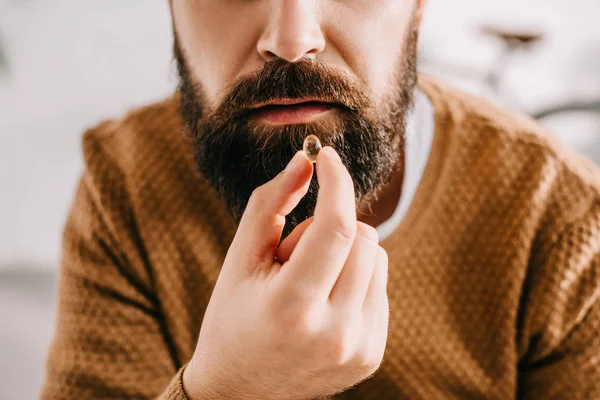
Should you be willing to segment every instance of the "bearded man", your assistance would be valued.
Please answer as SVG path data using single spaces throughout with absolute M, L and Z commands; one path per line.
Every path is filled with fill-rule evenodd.
M 316 399 L 588 399 L 600 397 L 600 171 L 554 141 L 538 125 L 416 72 L 417 35 L 426 0 L 171 0 L 171 8 L 180 85 L 172 97 L 91 129 L 83 137 L 86 167 L 65 230 L 59 290 L 57 329 L 50 352 L 42 399 Z M 315 134 L 324 145 L 314 166 L 301 151 L 304 138 Z

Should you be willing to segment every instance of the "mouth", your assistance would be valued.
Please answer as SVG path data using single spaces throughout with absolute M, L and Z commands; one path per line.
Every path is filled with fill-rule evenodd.
M 314 100 L 290 99 L 283 100 L 279 100 L 253 108 L 251 112 L 257 121 L 271 125 L 286 125 L 308 123 L 324 116 L 332 112 L 340 106 L 338 104 Z

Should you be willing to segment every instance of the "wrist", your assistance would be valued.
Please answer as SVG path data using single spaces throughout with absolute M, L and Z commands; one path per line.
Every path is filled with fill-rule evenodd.
M 189 400 L 217 400 L 224 399 L 224 397 L 217 395 L 216 391 L 210 388 L 209 382 L 203 380 L 201 376 L 195 372 L 194 367 L 192 362 L 189 362 L 184 368 L 182 376 L 182 383 L 184 392 Z

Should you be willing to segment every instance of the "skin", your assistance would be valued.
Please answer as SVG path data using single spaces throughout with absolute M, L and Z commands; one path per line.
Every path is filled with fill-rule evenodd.
M 377 102 L 389 89 L 406 34 L 406 28 L 415 6 L 420 20 L 426 1 L 404 0 L 280 0 L 228 1 L 204 0 L 189 1 L 171 0 L 172 17 L 181 46 L 186 55 L 193 79 L 201 85 L 209 108 L 214 109 L 222 102 L 230 87 L 236 80 L 261 68 L 264 63 L 274 57 L 279 57 L 292 62 L 302 57 L 316 57 L 351 74 L 365 84 L 371 91 L 372 98 Z M 402 182 L 401 176 L 395 176 L 387 187 L 378 195 L 379 200 L 371 205 L 371 210 L 359 210 L 359 219 L 375 227 L 390 217 L 399 199 Z
M 196 350 L 184 373 L 184 388 L 191 399 L 222 398 L 305 399 L 337 393 L 366 379 L 378 369 L 384 354 L 388 327 L 387 272 L 388 262 L 386 253 L 379 245 L 374 226 L 391 215 L 400 195 L 401 177 L 394 177 L 374 205 L 372 215 L 357 217 L 352 180 L 334 150 L 326 146 L 319 155 L 316 167 L 321 184 L 314 216 L 300 225 L 277 247 L 287 213 L 291 211 L 306 192 L 314 166 L 299 152 L 287 170 L 254 192 L 227 255 L 204 318 Z M 193 78 L 202 87 L 208 108 L 217 109 L 236 80 L 259 69 L 266 62 L 277 56 L 292 63 L 304 57 L 315 57 L 354 76 L 364 84 L 376 105 L 383 99 L 393 79 L 410 19 L 415 9 L 420 19 L 425 1 L 409 0 L 172 0 L 170 4 L 175 28 Z

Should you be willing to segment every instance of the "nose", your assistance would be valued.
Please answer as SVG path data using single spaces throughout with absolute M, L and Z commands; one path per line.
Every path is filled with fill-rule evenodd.
M 325 49 L 325 39 L 319 21 L 317 0 L 272 0 L 269 15 L 267 26 L 260 38 L 257 47 L 261 57 L 268 61 L 274 58 L 281 58 L 294 63 L 305 56 L 313 57 Z

